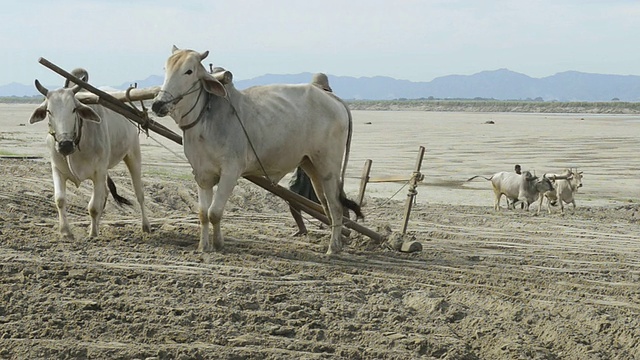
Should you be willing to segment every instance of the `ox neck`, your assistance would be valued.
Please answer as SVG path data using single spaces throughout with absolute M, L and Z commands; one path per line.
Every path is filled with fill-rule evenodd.
M 195 101 L 189 110 L 185 114 L 181 116 L 178 125 L 183 132 L 193 127 L 201 121 L 203 117 L 209 106 L 209 94 L 204 90 L 204 86 L 201 86 Z M 203 99 L 201 102 L 201 97 Z

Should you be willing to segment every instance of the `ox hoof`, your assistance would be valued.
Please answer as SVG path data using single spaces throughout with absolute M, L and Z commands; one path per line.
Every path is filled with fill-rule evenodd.
M 332 256 L 330 255 L 336 255 L 342 252 L 342 248 L 341 246 L 337 246 L 333 245 L 335 246 L 329 246 L 328 251 L 327 249 L 326 255 Z
M 68 232 L 69 233 L 60 233 L 60 238 L 64 240 L 68 240 L 71 241 L 75 240 L 74 235 L 72 233 Z
M 217 252 L 222 251 L 223 246 L 222 245 L 216 246 L 209 243 L 209 244 L 204 245 L 200 244 L 198 247 L 197 251 L 202 253 L 206 253 Z
M 292 237 L 297 237 L 306 236 L 308 234 L 306 230 L 304 231 L 298 231 L 293 234 L 292 233 Z
M 151 232 L 150 227 L 150 225 L 148 224 L 143 224 L 142 227 L 142 231 L 145 233 L 149 233 Z
M 207 253 L 212 252 L 213 249 L 211 245 L 205 246 L 199 245 L 197 249 L 198 252 L 203 253 Z

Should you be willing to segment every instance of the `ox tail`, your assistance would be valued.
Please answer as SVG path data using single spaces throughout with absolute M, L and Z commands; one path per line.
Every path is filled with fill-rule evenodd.
M 474 176 L 466 180 L 467 182 L 479 177 L 480 177 L 488 181 L 492 180 L 493 176 L 492 174 L 492 176 L 488 178 L 484 176 L 480 175 L 475 175 L 477 176 Z
M 345 150 L 345 156 L 342 169 L 341 176 L 341 181 L 343 185 L 345 180 L 345 175 L 348 163 L 350 151 L 350 146 L 351 144 L 353 127 L 352 122 L 352 115 L 350 110 L 346 103 L 340 99 L 346 110 L 348 114 L 348 133 L 346 145 Z
M 356 214 L 357 219 L 364 219 L 364 215 L 361 210 L 361 208 L 356 202 L 352 200 L 347 198 L 343 191 L 342 193 L 341 191 L 340 197 L 340 201 L 343 206 L 344 207 L 352 211 Z M 344 214 L 347 215 L 348 217 L 348 214 Z
M 119 195 L 117 192 L 116 186 L 112 179 L 111 179 L 109 175 L 107 175 L 107 185 L 113 197 L 119 205 L 125 204 L 131 206 L 132 204 L 129 200 Z
M 341 183 L 344 184 L 345 175 L 348 163 L 350 151 L 351 142 L 352 138 L 353 126 L 352 115 L 349 107 L 346 102 L 331 92 L 324 92 L 329 95 L 341 103 L 344 107 L 347 112 L 348 118 L 348 131 L 346 143 L 344 159 L 342 168 L 341 173 Z

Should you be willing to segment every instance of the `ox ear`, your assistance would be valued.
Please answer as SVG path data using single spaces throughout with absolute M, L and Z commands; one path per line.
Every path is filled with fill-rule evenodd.
M 45 100 L 39 107 L 35 109 L 30 118 L 29 123 L 32 124 L 39 122 L 45 119 L 45 118 L 47 114 L 47 101 Z
M 94 110 L 87 106 L 82 104 L 77 104 L 79 105 L 75 108 L 79 116 L 84 120 L 99 123 L 101 122 L 101 118 Z
M 208 74 L 202 79 L 204 88 L 208 93 L 221 97 L 226 97 L 227 93 L 222 83 L 217 80 L 211 75 Z

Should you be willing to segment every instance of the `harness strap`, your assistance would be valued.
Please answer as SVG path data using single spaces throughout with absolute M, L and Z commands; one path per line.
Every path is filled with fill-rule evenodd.
M 225 100 L 229 103 L 236 118 L 240 124 L 243 131 L 252 150 L 263 173 L 265 178 L 273 185 L 277 185 L 268 175 L 259 157 L 244 125 L 238 114 L 237 110 L 229 98 L 225 96 Z
M 197 118 L 192 122 L 186 125 L 180 125 L 179 127 L 183 132 L 193 127 L 198 123 L 201 121 L 204 116 L 204 113 L 208 110 L 209 104 L 209 96 L 207 92 L 207 99 L 205 102 L 205 106 L 203 106 Z M 194 110 L 204 90 L 204 86 L 200 86 L 200 91 L 198 95 L 198 98 L 194 104 L 191 108 L 186 114 L 182 116 L 182 118 L 186 117 L 188 114 Z
M 83 122 L 82 118 L 77 115 L 76 115 L 78 126 L 77 133 L 76 131 L 76 136 L 74 140 L 74 144 L 75 144 L 78 151 L 81 151 L 79 144 L 81 140 L 83 124 Z

